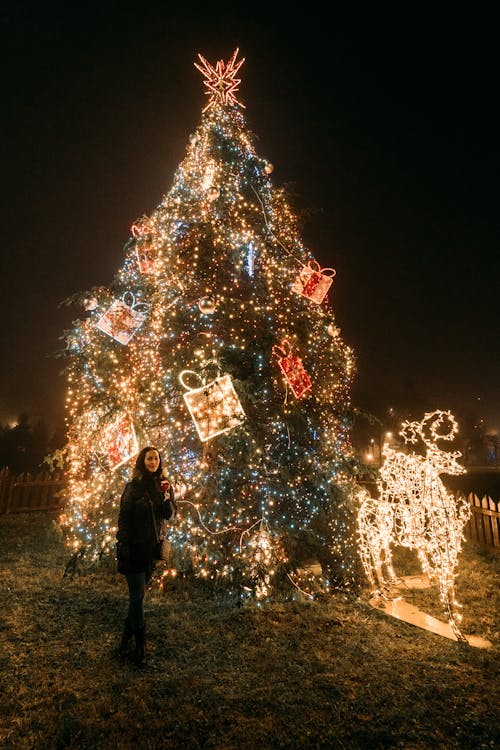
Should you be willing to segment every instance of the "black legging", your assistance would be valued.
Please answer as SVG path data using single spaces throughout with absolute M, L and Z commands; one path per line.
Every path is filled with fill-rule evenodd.
M 145 572 L 139 573 L 131 573 L 126 576 L 128 585 L 129 595 L 128 620 L 133 631 L 140 629 L 144 627 L 144 615 L 143 602 L 148 578 Z

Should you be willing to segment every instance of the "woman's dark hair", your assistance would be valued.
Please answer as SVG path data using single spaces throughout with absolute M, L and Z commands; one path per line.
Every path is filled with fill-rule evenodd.
M 159 456 L 159 464 L 158 469 L 154 472 L 153 476 L 160 477 L 162 472 L 162 462 L 161 455 L 156 447 L 152 446 L 145 446 L 139 453 L 136 460 L 133 472 L 133 477 L 135 478 L 142 479 L 150 473 L 146 468 L 144 462 L 146 454 L 150 451 L 156 451 Z

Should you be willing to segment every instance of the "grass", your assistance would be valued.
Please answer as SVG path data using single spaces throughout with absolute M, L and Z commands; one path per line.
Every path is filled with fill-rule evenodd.
M 465 544 L 456 593 L 463 606 L 463 632 L 479 635 L 493 643 L 491 649 L 480 649 L 452 641 L 390 618 L 368 605 L 368 593 L 358 598 L 337 594 L 327 601 L 294 601 L 238 608 L 220 595 L 209 595 L 206 588 L 182 588 L 165 593 L 155 583 L 147 595 L 148 663 L 142 670 L 115 655 L 126 607 L 126 585 L 109 562 L 93 573 L 71 579 L 62 577 L 67 555 L 52 514 L 35 512 L 0 516 L 0 746 L 3 750 L 114 749 L 158 750 L 292 748 L 446 750 L 500 747 L 498 699 L 499 647 L 499 555 Z M 434 589 L 406 593 L 404 597 L 443 620 Z M 418 573 L 413 555 L 403 550 L 398 559 L 399 573 Z

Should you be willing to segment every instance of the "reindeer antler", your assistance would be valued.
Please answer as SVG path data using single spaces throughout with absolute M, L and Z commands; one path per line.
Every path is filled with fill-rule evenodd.
M 416 443 L 422 436 L 421 429 L 422 431 L 422 423 L 414 421 L 414 422 L 406 421 L 402 423 L 400 432 L 399 433 L 403 438 L 406 443 Z
M 436 410 L 433 412 L 425 414 L 422 420 L 422 439 L 428 447 L 430 442 L 435 443 L 439 440 L 449 441 L 453 440 L 458 431 L 458 423 L 450 411 Z M 426 437 L 424 433 L 427 429 L 429 437 Z M 448 432 L 443 432 L 443 428 L 448 430 Z

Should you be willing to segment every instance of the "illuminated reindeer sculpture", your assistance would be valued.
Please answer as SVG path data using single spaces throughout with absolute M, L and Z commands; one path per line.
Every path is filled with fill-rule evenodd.
M 390 598 L 390 586 L 400 583 L 393 569 L 391 547 L 395 544 L 417 550 L 420 566 L 432 583 L 437 583 L 441 602 L 453 632 L 459 641 L 466 641 L 458 626 L 460 617 L 454 595 L 454 583 L 458 567 L 458 556 L 461 549 L 464 527 L 470 516 L 470 508 L 465 499 L 457 499 L 449 493 L 440 478 L 441 473 L 457 475 L 467 471 L 456 461 L 462 453 L 441 451 L 436 444 L 438 440 L 451 441 L 458 431 L 458 425 L 450 412 L 437 410 L 426 414 L 420 422 L 403 422 L 400 434 L 407 444 L 422 440 L 426 449 L 425 456 L 395 450 L 386 445 L 383 450 L 383 460 L 377 484 L 379 495 L 378 499 L 364 495 L 358 515 L 359 550 L 364 569 L 376 596 L 380 598 Z

